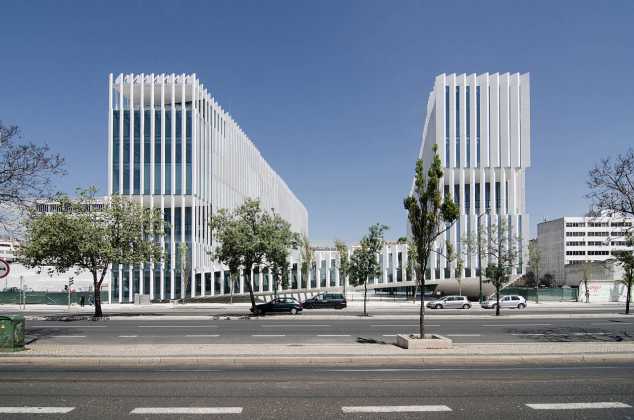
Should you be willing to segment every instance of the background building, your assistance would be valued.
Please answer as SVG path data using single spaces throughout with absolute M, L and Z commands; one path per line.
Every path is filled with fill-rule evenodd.
M 564 217 L 539 223 L 537 242 L 541 254 L 540 271 L 541 275 L 551 274 L 556 285 L 578 285 L 577 276 L 568 280 L 565 267 L 569 264 L 581 264 L 585 262 L 603 261 L 614 258 L 614 251 L 632 249 L 627 247 L 626 238 L 627 231 L 632 229 L 634 218 L 625 218 L 619 215 L 611 215 L 605 214 L 598 217 Z
M 528 74 L 486 74 L 450 75 L 442 74 L 436 77 L 434 87 L 429 97 L 419 156 L 428 168 L 433 158 L 432 146 L 437 145 L 444 172 L 444 194 L 450 193 L 459 206 L 461 216 L 444 238 L 439 239 L 435 246 L 442 254 L 447 240 L 451 242 L 457 252 L 465 252 L 461 239 L 477 234 L 477 227 L 481 222 L 488 230 L 502 221 L 507 222 L 512 238 L 517 238 L 517 246 L 521 253 L 516 269 L 516 276 L 524 272 L 527 259 L 526 252 L 529 235 L 529 216 L 526 212 L 525 179 L 526 169 L 530 167 L 530 83 Z M 449 262 L 444 257 L 434 254 L 429 262 L 430 268 L 426 274 L 431 283 L 437 283 L 441 290 L 456 291 L 456 277 L 455 262 Z M 474 289 L 478 287 L 477 276 L 478 271 L 477 256 L 472 253 L 466 256 L 462 275 L 464 293 L 473 295 Z
M 258 198 L 265 209 L 272 209 L 286 219 L 297 232 L 308 234 L 308 215 L 304 206 L 262 156 L 253 143 L 228 113 L 224 111 L 194 75 L 121 74 L 115 77 L 109 76 L 108 99 L 108 195 L 125 195 L 150 208 L 160 208 L 169 227 L 163 241 L 167 257 L 161 264 L 148 263 L 138 267 L 116 265 L 111 268 L 110 301 L 132 302 L 135 293 L 149 294 L 151 299 L 159 300 L 182 298 L 186 293 L 192 296 L 216 294 L 216 276 L 225 277 L 225 267 L 212 260 L 210 254 L 214 246 L 208 227 L 209 218 L 215 209 L 237 207 L 247 198 Z M 177 255 L 178 244 L 186 242 L 190 250 L 191 270 L 190 290 L 185 290 Z

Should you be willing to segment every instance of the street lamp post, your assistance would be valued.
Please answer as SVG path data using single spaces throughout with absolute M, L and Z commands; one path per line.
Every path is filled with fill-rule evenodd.
M 479 301 L 481 304 L 483 300 L 482 289 L 482 261 L 481 232 L 480 221 L 481 217 L 489 213 L 489 209 L 487 209 L 477 217 L 477 231 L 478 253 L 478 261 L 479 283 Z

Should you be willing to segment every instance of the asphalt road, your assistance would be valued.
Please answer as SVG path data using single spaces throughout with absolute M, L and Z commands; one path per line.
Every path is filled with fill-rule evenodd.
M 609 364 L 580 366 L 460 366 L 436 368 L 430 365 L 413 368 L 376 369 L 306 368 L 271 369 L 261 368 L 205 369 L 82 370 L 61 370 L 24 366 L 0 367 L 0 419 L 40 418 L 44 419 L 197 418 L 292 419 L 325 418 L 357 419 L 374 418 L 388 419 L 419 418 L 443 419 L 454 418 L 483 419 L 535 418 L 548 419 L 634 419 L 634 365 Z M 208 414 L 186 415 L 182 413 L 193 411 Z
M 396 334 L 418 332 L 417 320 L 398 320 L 356 317 L 325 320 L 304 320 L 299 316 L 283 319 L 273 316 L 255 319 L 179 320 L 168 319 L 146 320 L 129 319 L 125 320 L 83 321 L 27 321 L 26 339 L 68 344 L 127 343 L 226 343 L 349 343 L 364 339 L 394 343 Z M 502 316 L 483 319 L 466 318 L 446 319 L 429 318 L 426 323 L 429 332 L 448 336 L 456 342 L 485 343 L 565 342 L 634 341 L 634 318 L 550 318 L 528 319 L 506 318 Z

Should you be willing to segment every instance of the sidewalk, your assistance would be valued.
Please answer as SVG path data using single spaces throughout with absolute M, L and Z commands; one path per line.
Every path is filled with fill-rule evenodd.
M 391 344 L 266 344 L 165 344 L 160 346 L 147 344 L 127 345 L 66 345 L 35 342 L 26 351 L 17 353 L 0 353 L 0 367 L 15 364 L 30 364 L 50 366 L 87 367 L 162 367 L 173 365 L 197 367 L 210 366 L 301 366 L 316 365 L 335 366 L 384 365 L 461 364 L 536 363 L 634 362 L 634 342 L 606 343 L 538 343 L 514 344 L 460 343 L 447 350 L 431 350 L 415 351 L 402 349 Z

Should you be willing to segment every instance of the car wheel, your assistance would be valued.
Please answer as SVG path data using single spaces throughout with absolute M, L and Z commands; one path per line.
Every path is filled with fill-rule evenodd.
M 461 307 L 466 310 L 466 309 L 470 309 L 472 307 L 468 304 L 465 304 Z
M 263 316 L 265 315 L 265 311 L 261 309 L 258 309 L 256 312 L 257 316 Z
M 290 312 L 292 315 L 296 315 L 297 314 L 297 310 L 296 308 L 292 308 Z
M 437 309 L 441 309 L 444 307 L 440 304 L 436 304 L 434 308 Z
M 526 306 L 525 304 L 521 303 L 519 304 L 518 304 L 517 308 L 520 309 L 520 310 L 525 308 Z
M 497 308 L 497 304 L 492 304 L 491 309 L 495 309 L 494 310 Z

